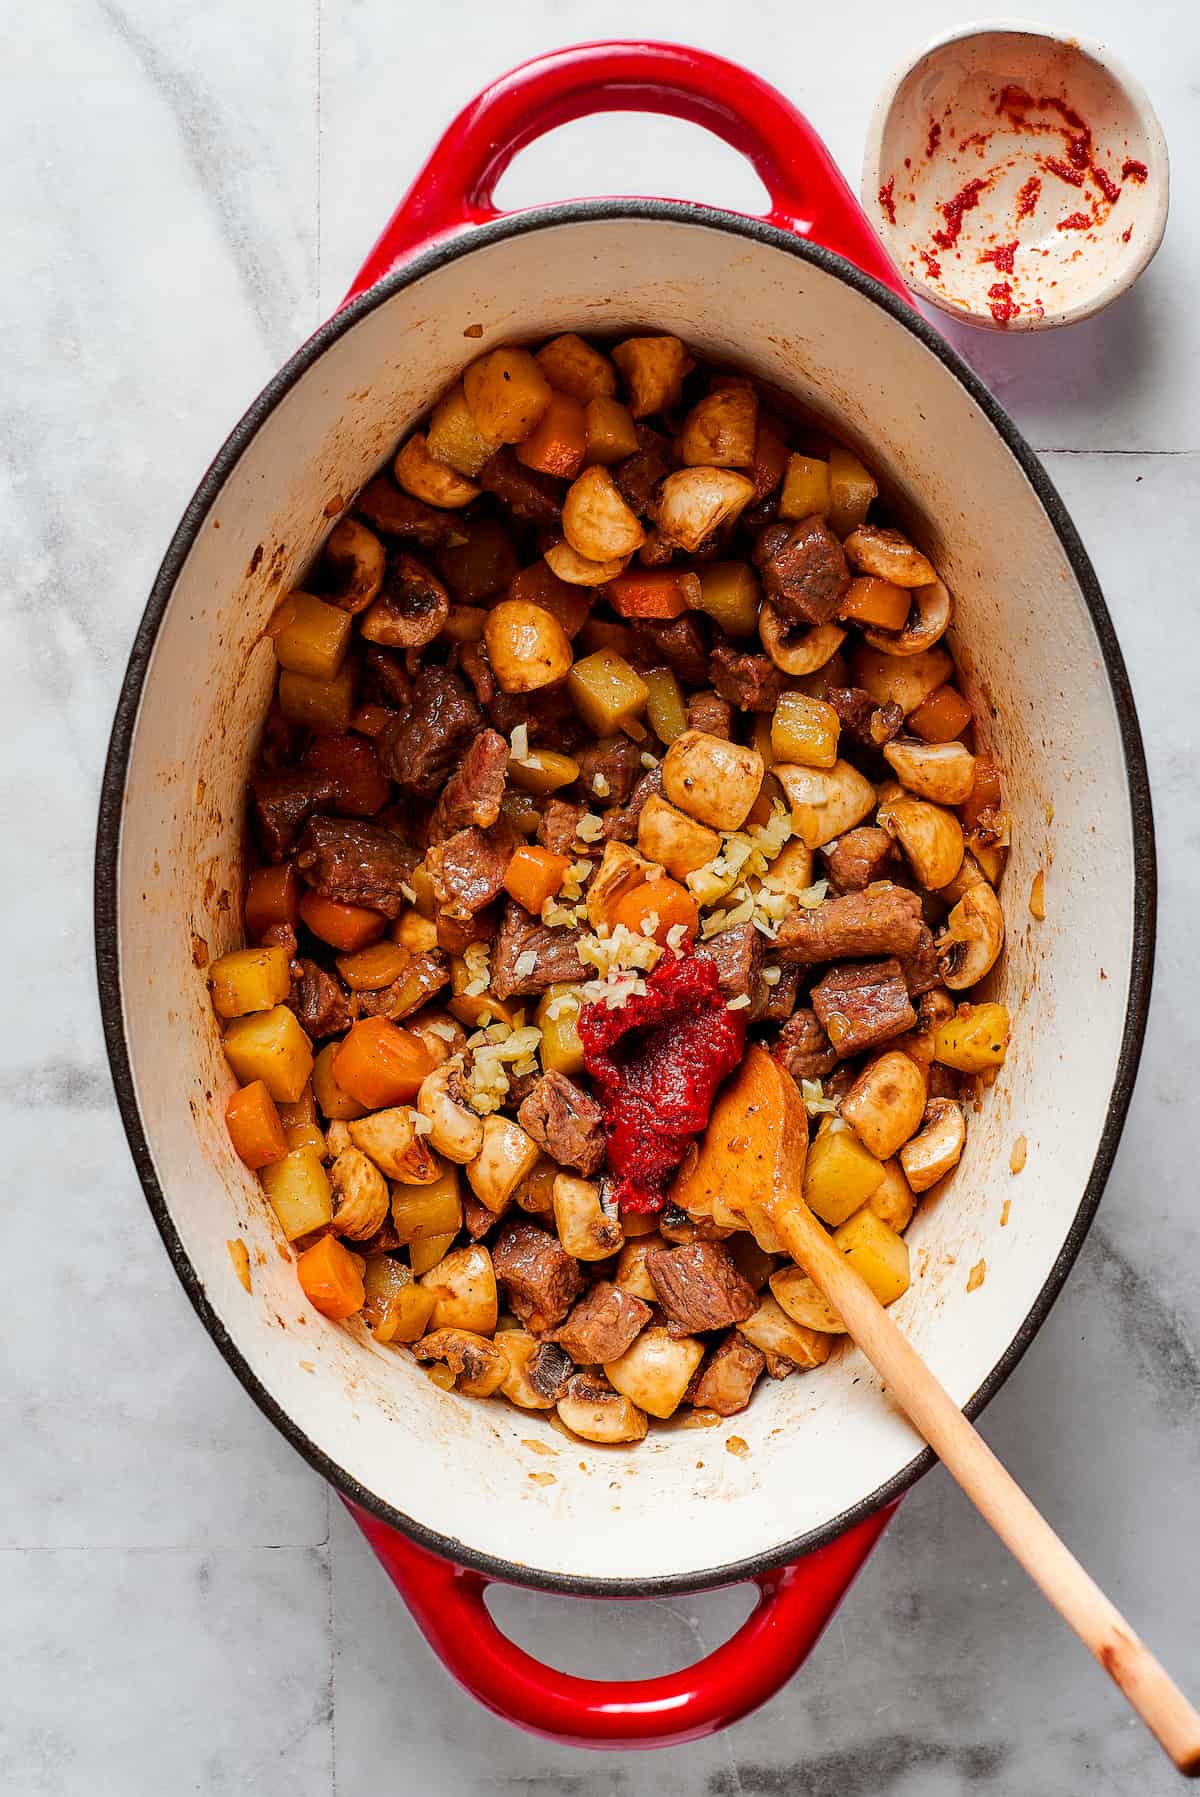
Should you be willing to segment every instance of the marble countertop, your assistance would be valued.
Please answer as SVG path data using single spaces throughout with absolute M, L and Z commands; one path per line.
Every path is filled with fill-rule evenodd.
M 276 0 L 51 0 L 6 31 L 0 130 L 7 275 L 0 306 L 7 743 L 2 780 L 10 853 L 2 903 L 10 954 L 0 1104 L 10 1158 L 0 1263 L 0 1662 L 0 1789 L 9 1797 L 333 1797 L 408 1785 L 444 1796 L 704 1792 L 709 1797 L 1149 1796 L 1175 1788 L 1157 1750 L 942 1474 L 915 1489 L 803 1673 L 767 1707 L 721 1737 L 661 1756 L 583 1755 L 517 1734 L 458 1696 L 321 1482 L 274 1433 L 213 1350 L 164 1257 L 131 1166 L 108 1082 L 91 971 L 90 865 L 100 766 L 126 654 L 161 552 L 210 454 L 270 373 L 332 308 L 442 123 L 490 77 L 525 56 L 570 40 L 643 31 L 705 44 L 764 71 L 809 111 L 853 183 L 871 102 L 897 59 L 962 16 L 952 0 L 866 1 L 850 13 L 781 4 L 581 4 Z M 1162 254 L 1138 288 L 1097 321 L 1030 340 L 956 331 L 956 341 L 1042 452 L 1097 564 L 1126 651 L 1147 734 L 1158 819 L 1162 885 L 1157 990 L 1139 1085 L 1106 1200 L 1063 1298 L 985 1420 L 984 1433 L 1115 1599 L 1186 1682 L 1200 1665 L 1200 1217 L 1195 1198 L 1195 895 L 1199 874 L 1192 532 L 1200 496 L 1200 232 L 1192 173 L 1200 147 L 1200 17 L 1167 0 L 1098 0 L 1076 19 L 1136 69 L 1160 110 L 1176 164 L 1175 207 Z M 596 191 L 658 191 L 754 209 L 757 182 L 730 152 L 687 126 L 585 122 L 526 153 L 500 190 L 507 204 Z M 570 1669 L 638 1674 L 684 1663 L 727 1634 L 749 1606 L 745 1591 L 629 1607 L 506 1593 L 498 1608 L 519 1640 Z M 1031 17 L 1070 13 L 1026 0 Z

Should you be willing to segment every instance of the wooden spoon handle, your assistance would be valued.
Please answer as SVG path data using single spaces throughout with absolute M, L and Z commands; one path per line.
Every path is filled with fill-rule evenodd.
M 1183 1774 L 1200 1777 L 1200 1715 L 994 1455 L 853 1268 L 832 1245 L 829 1236 L 800 1199 L 785 1199 L 772 1206 L 774 1220 L 788 1251 L 840 1313 L 848 1331 L 887 1384 L 893 1396 L 985 1519 L 1120 1689 Z

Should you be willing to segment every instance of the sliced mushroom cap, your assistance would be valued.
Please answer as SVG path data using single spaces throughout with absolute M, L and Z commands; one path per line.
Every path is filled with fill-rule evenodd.
M 604 1444 L 638 1441 L 646 1436 L 648 1425 L 647 1415 L 629 1399 L 616 1391 L 604 1381 L 586 1373 L 577 1373 L 570 1380 L 564 1395 L 557 1403 L 557 1415 L 570 1431 L 586 1440 Z
M 508 1371 L 509 1361 L 495 1343 L 469 1331 L 445 1326 L 425 1336 L 414 1345 L 413 1352 L 418 1361 L 441 1361 L 457 1376 L 457 1389 L 464 1395 L 481 1398 L 489 1396 L 501 1385 Z
M 847 557 L 855 568 L 901 587 L 918 588 L 937 581 L 936 571 L 929 560 L 898 531 L 884 527 L 862 524 L 849 534 L 844 545 Z
M 334 1232 L 355 1241 L 366 1241 L 376 1234 L 388 1217 L 390 1209 L 390 1192 L 385 1178 L 373 1161 L 357 1147 L 349 1146 L 340 1153 L 330 1168 L 330 1182 L 333 1189 L 335 1210 L 331 1226 Z
M 417 1095 L 417 1109 L 432 1123 L 428 1139 L 433 1149 L 457 1165 L 465 1165 L 478 1157 L 483 1145 L 484 1131 L 483 1120 L 466 1104 L 466 1090 L 461 1056 L 455 1056 L 434 1069 L 423 1081 Z
M 987 883 L 987 876 L 971 851 L 967 849 L 964 853 L 961 865 L 956 875 L 938 894 L 947 904 L 953 906 L 961 899 L 970 888 L 981 883 Z
M 946 986 L 953 990 L 963 990 L 973 985 L 992 968 L 1003 946 L 1005 930 L 1003 911 L 997 896 L 987 881 L 981 880 L 966 891 L 950 913 L 944 930 L 937 940 L 940 966 Z
M 736 517 L 753 498 L 754 486 L 752 481 L 728 468 L 696 466 L 680 469 L 666 476 L 660 485 L 656 521 L 660 535 L 690 553 L 694 553 L 723 524 Z
M 900 845 L 918 881 L 928 890 L 938 891 L 952 881 L 960 869 L 964 851 L 963 832 L 958 819 L 952 812 L 930 802 L 905 796 L 883 803 L 878 810 L 878 822 Z
M 623 571 L 628 558 L 622 555 L 597 562 L 580 554 L 568 542 L 564 541 L 553 545 L 545 551 L 544 558 L 552 573 L 568 584 L 583 586 L 599 586 L 615 578 Z
M 840 647 L 846 635 L 846 630 L 838 625 L 827 623 L 799 630 L 791 629 L 771 604 L 764 601 L 759 612 L 759 635 L 764 648 L 775 666 L 787 675 L 798 676 L 812 674 L 829 662 Z
M 963 1110 L 956 1100 L 936 1097 L 927 1105 L 922 1130 L 900 1149 L 899 1158 L 903 1171 L 913 1192 L 919 1194 L 929 1189 L 948 1173 L 959 1161 L 965 1144 L 966 1128 Z
M 944 634 L 950 623 L 953 609 L 951 597 L 943 582 L 937 579 L 930 583 L 916 588 L 912 591 L 913 608 L 905 626 L 900 632 L 889 632 L 875 627 L 864 628 L 863 635 L 871 646 L 887 654 L 902 657 L 914 656 L 933 647 Z
M 329 602 L 352 615 L 367 609 L 377 597 L 383 584 L 386 566 L 386 552 L 379 537 L 356 519 L 346 517 L 335 527 L 325 545 L 324 564 L 326 578 L 324 595 Z
M 905 787 L 919 797 L 946 806 L 954 806 L 963 802 L 971 793 L 975 774 L 975 758 L 961 742 L 928 743 L 916 738 L 898 738 L 883 747 L 883 755 Z
M 449 592 L 428 567 L 415 556 L 401 552 L 393 556 L 379 595 L 364 616 L 360 626 L 362 637 L 381 646 L 406 649 L 419 647 L 432 642 L 445 625 L 450 609 Z

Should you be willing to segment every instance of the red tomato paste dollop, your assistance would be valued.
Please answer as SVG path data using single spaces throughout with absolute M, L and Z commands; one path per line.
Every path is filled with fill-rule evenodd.
M 729 1011 L 720 992 L 716 963 L 704 956 L 688 955 L 663 959 L 647 980 L 645 994 L 633 994 L 618 1009 L 590 1003 L 581 1010 L 578 1023 L 586 1070 L 593 1079 L 604 1114 L 609 1169 L 616 1179 L 614 1195 L 621 1211 L 654 1215 L 664 1207 L 667 1181 L 680 1164 L 690 1144 L 706 1129 L 719 1085 L 741 1060 L 746 1036 L 745 1010 Z

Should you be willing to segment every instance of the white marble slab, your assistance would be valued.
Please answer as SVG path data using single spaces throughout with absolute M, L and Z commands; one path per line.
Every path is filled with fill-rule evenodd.
M 8 178 L 0 198 L 8 277 L 0 291 L 0 483 L 6 731 L 0 801 L 9 830 L 0 919 L 10 951 L 0 1032 L 0 1117 L 8 1173 L 0 1229 L 0 1657 L 0 1791 L 19 1797 L 138 1797 L 193 1790 L 200 1797 L 362 1797 L 409 1782 L 433 1793 L 705 1793 L 707 1797 L 929 1797 L 1165 1794 L 1175 1783 L 1101 1678 L 940 1476 L 913 1492 L 816 1655 L 787 1692 L 721 1739 L 656 1757 L 579 1755 L 511 1732 L 457 1694 L 335 1502 L 266 1424 L 213 1351 L 162 1254 L 126 1153 L 108 1087 L 90 969 L 90 857 L 100 761 L 128 644 L 165 543 L 209 455 L 276 365 L 333 305 L 442 124 L 488 78 L 524 55 L 601 32 L 686 37 L 754 64 L 786 88 L 824 130 L 853 183 L 868 109 L 890 63 L 960 15 L 948 0 L 844 10 L 614 2 L 601 18 L 577 1 L 415 9 L 372 0 L 219 0 L 185 10 L 166 0 L 56 0 L 0 33 L 0 151 Z M 1086 22 L 1134 65 L 1159 105 L 1177 165 L 1176 208 L 1162 255 L 1136 294 L 1093 324 L 1035 341 L 970 335 L 962 346 L 1049 457 L 1106 585 L 1147 723 L 1163 862 L 1159 980 L 1142 1078 L 1103 1213 L 1062 1301 L 987 1419 L 987 1434 L 1134 1620 L 1185 1675 L 1197 1664 L 1200 1341 L 1191 1077 L 1199 1052 L 1192 915 L 1200 865 L 1195 776 L 1192 530 L 1200 484 L 1196 340 L 1195 94 L 1200 26 L 1167 0 L 1134 11 L 1100 0 Z M 752 208 L 755 182 L 732 154 L 686 127 L 585 123 L 525 154 L 501 192 L 509 205 L 580 192 L 657 190 Z M 747 1600 L 738 1592 L 636 1608 L 518 1595 L 496 1601 L 523 1644 L 577 1670 L 648 1671 L 680 1663 L 734 1628 Z

